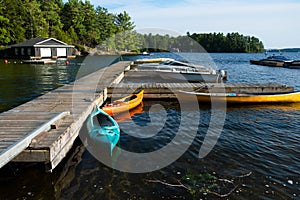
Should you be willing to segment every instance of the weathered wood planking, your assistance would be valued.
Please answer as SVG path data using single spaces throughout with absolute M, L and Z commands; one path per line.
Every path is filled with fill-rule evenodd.
M 76 139 L 84 122 L 96 104 L 102 104 L 107 97 L 107 89 L 112 83 L 115 84 L 119 83 L 124 77 L 124 72 L 130 68 L 131 62 L 120 62 L 83 77 L 71 84 L 66 85 L 37 98 L 36 99 L 13 109 L 14 111 L 19 113 L 26 112 L 38 113 L 49 112 L 58 112 L 69 111 L 73 114 L 65 117 L 64 117 L 57 128 L 48 131 L 44 131 L 33 139 L 29 147 L 16 157 L 13 161 L 20 162 L 45 162 L 50 171 L 55 168 L 66 155 L 71 148 L 75 139 Z
M 18 119 L 20 120 L 0 120 L 0 129 L 4 127 L 37 127 L 41 125 L 46 119 L 42 120 L 24 120 Z M 48 119 L 49 121 L 49 118 Z
M 25 149 L 28 147 L 31 142 L 31 140 L 39 134 L 44 131 L 48 131 L 49 130 L 52 123 L 70 113 L 63 112 L 63 113 L 56 114 L 58 113 L 49 113 L 48 118 L 48 119 L 42 121 L 42 120 L 37 121 L 30 123 L 29 124 L 28 120 L 25 121 L 21 120 L 17 121 L 6 120 L 0 120 L 0 128 L 1 126 L 8 127 L 16 127 L 20 126 L 21 123 L 23 127 L 30 127 L 32 131 L 25 133 L 27 134 L 22 133 L 18 132 L 19 133 L 19 137 L 9 138 L 8 140 L 8 136 L 6 136 L 0 135 L 4 138 L 0 138 L 0 150 L 1 148 L 0 157 L 0 168 L 2 167 L 13 159 Z M 20 120 L 22 117 L 24 116 L 20 116 Z M 13 123 L 17 122 L 17 124 Z
M 272 93 L 289 92 L 294 91 L 294 87 L 274 83 L 258 84 L 253 84 L 225 83 L 121 83 L 113 85 L 108 89 L 108 93 L 111 98 L 111 93 L 114 96 L 121 96 L 125 94 L 129 94 L 133 93 L 136 89 L 140 88 L 144 88 L 144 98 L 176 98 L 176 93 L 180 90 L 189 91 L 210 92 L 229 92 L 242 93 L 246 92 L 251 93 Z

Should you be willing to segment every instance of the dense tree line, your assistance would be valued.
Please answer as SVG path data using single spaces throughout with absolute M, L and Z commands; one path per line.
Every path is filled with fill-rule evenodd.
M 146 34 L 139 36 L 141 37 L 142 45 L 142 50 L 145 51 L 179 51 L 188 52 L 193 51 L 198 52 L 203 50 L 198 48 L 199 46 L 197 42 L 193 41 L 190 37 L 186 36 L 183 36 L 173 37 L 167 34 L 168 35 L 160 35 L 158 34 L 154 35 L 150 33 L 151 34 Z
M 135 26 L 127 12 L 116 14 L 110 13 L 107 9 L 100 6 L 95 8 L 88 0 L 69 0 L 65 3 L 61 0 L 0 0 L 0 45 L 5 46 L 21 42 L 29 39 L 38 37 L 43 38 L 52 37 L 74 45 L 80 50 L 91 48 L 95 48 L 100 51 L 147 51 L 151 50 L 162 51 L 169 51 L 200 52 L 204 51 L 213 52 L 262 52 L 264 48 L 263 44 L 258 38 L 240 35 L 239 33 L 229 33 L 225 35 L 221 33 L 211 33 L 207 34 L 189 33 L 185 36 L 173 37 L 169 35 L 165 35 L 139 34 L 134 31 Z
M 127 12 L 116 14 L 109 13 L 107 9 L 99 6 L 95 8 L 89 1 L 75 0 L 69 0 L 65 3 L 60 0 L 0 0 L 0 45 L 4 46 L 21 42 L 28 39 L 40 37 L 41 38 L 53 37 L 68 43 L 93 47 L 115 34 L 124 31 L 132 31 L 135 26 Z
M 225 35 L 222 33 L 204 33 L 200 34 L 194 33 L 191 36 L 188 32 L 187 35 L 197 42 L 202 45 L 204 49 L 209 52 L 263 52 L 264 50 L 264 46 L 262 42 L 257 38 L 253 36 L 245 36 L 241 34 L 237 33 L 229 33 Z
M 172 37 L 168 35 L 163 36 L 161 35 L 154 35 L 150 34 L 142 36 L 144 50 L 167 51 L 197 52 L 260 52 L 264 52 L 264 46 L 262 42 L 258 38 L 251 36 L 244 36 L 238 33 L 228 33 L 226 36 L 222 33 L 200 33 L 202 34 L 194 33 L 192 34 L 189 33 L 185 36 Z

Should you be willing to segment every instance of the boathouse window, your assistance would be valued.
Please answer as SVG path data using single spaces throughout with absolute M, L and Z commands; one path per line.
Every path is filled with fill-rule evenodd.
M 17 57 L 18 53 L 18 48 L 15 48 L 15 54 Z
M 24 48 L 21 48 L 21 55 L 25 55 L 25 53 Z
M 31 54 L 31 48 L 28 48 L 27 51 L 27 55 L 30 56 Z

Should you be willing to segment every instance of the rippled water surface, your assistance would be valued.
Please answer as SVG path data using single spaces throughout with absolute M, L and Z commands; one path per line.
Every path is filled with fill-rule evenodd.
M 226 109 L 212 109 L 207 105 L 200 105 L 199 110 L 183 110 L 179 102 L 155 101 L 144 101 L 142 106 L 132 111 L 131 116 L 122 116 L 116 117 L 121 128 L 121 136 L 118 147 L 123 149 L 119 152 L 114 152 L 113 161 L 121 165 L 122 150 L 138 153 L 146 153 L 153 152 L 163 149 L 166 145 L 174 143 L 174 138 L 182 126 L 184 140 L 179 140 L 175 142 L 178 148 L 191 140 L 188 150 L 170 165 L 156 171 L 143 173 L 127 173 L 112 169 L 98 161 L 82 144 L 79 140 L 63 163 L 51 174 L 45 174 L 42 166 L 38 165 L 9 164 L 1 170 L 0 186 L 0 199 L 219 199 L 223 194 L 225 199 L 300 199 L 300 104 L 276 105 L 231 106 Z M 19 103 L 14 99 L 19 98 L 25 101 L 45 92 L 58 85 L 71 81 L 79 67 L 86 67 L 91 64 L 82 64 L 73 71 L 64 66 L 41 68 L 17 65 L 1 66 L 1 81 L 6 80 L 7 89 L 1 83 L 1 103 L 1 110 L 5 110 Z M 212 61 L 200 54 L 186 53 L 178 56 L 194 63 L 208 63 L 212 66 L 228 71 L 228 82 L 263 83 L 276 82 L 294 86 L 298 91 L 300 88 L 300 70 L 249 65 L 249 60 L 263 58 L 264 54 L 211 54 Z M 203 145 L 203 141 L 216 144 L 209 154 L 203 158 L 199 158 L 199 151 Z M 169 151 L 168 158 L 173 157 L 177 150 L 173 148 Z M 213 127 L 222 126 L 221 133 L 215 133 Z M 285 55 L 294 58 L 300 57 L 296 52 Z M 25 91 L 17 95 L 12 95 L 12 90 Z M 45 89 L 35 89 L 41 83 Z M 171 54 L 163 54 L 164 57 L 175 56 Z M 210 139 L 206 140 L 212 130 Z M 19 84 L 21 80 L 27 84 Z M 141 163 L 135 163 L 136 167 Z

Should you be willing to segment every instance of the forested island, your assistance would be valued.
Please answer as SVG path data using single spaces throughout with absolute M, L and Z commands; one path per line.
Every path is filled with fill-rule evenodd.
M 4 48 L 9 45 L 18 43 L 33 38 L 55 38 L 75 46 L 80 51 L 124 52 L 133 51 L 137 52 L 144 51 L 173 51 L 196 52 L 208 51 L 209 52 L 264 52 L 264 45 L 258 38 L 251 36 L 247 36 L 237 33 L 229 33 L 225 35 L 222 33 L 188 33 L 184 36 L 175 37 L 168 35 L 163 35 L 141 34 L 136 32 L 134 23 L 129 15 L 126 11 L 116 14 L 110 13 L 106 8 L 99 6 L 96 7 L 88 1 L 76 0 L 69 0 L 65 3 L 61 0 L 0 0 L 0 45 Z

